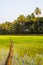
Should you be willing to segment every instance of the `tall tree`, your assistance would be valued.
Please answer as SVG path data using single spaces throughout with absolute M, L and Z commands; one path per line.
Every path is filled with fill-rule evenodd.
M 37 20 L 36 19 L 34 13 L 31 14 L 31 19 L 33 22 Z
M 39 17 L 39 16 L 41 13 L 41 8 L 40 10 L 37 6 L 34 13 Z
M 27 15 L 26 20 L 28 23 L 31 19 L 31 16 L 29 15 Z
M 25 19 L 26 19 L 24 15 L 20 15 L 17 19 L 18 21 L 23 23 L 24 21 L 25 23 Z

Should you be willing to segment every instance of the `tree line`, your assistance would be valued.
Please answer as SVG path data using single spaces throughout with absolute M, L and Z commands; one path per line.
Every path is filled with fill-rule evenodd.
M 43 34 L 43 17 L 39 17 L 39 16 L 41 13 L 41 9 L 37 7 L 36 7 L 35 11 L 30 15 L 24 16 L 25 15 L 20 15 L 17 19 L 12 22 L 7 22 L 7 21 L 4 23 L 0 24 L 0 35 L 3 34 L 3 35 L 10 34 Z

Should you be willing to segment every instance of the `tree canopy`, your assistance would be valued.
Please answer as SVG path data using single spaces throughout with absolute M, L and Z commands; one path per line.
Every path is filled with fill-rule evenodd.
M 35 10 L 35 13 L 31 13 L 31 15 L 28 14 L 27 16 L 21 15 L 17 19 L 12 22 L 8 22 L 6 21 L 5 23 L 0 24 L 0 34 L 6 35 L 7 34 L 10 35 L 10 34 L 43 34 L 43 17 L 39 17 L 39 14 L 41 14 L 41 10 L 37 6 Z M 38 17 L 35 16 L 35 14 L 38 15 Z M 39 18 L 38 17 L 39 17 Z

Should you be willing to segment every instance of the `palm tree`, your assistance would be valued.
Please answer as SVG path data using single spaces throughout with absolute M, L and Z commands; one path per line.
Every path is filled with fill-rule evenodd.
M 40 10 L 37 6 L 34 13 L 39 17 L 39 16 L 41 13 L 41 8 Z
M 35 16 L 33 12 L 31 15 L 32 18 L 35 18 Z
M 20 15 L 17 19 L 17 21 L 24 22 L 25 22 L 25 18 L 26 19 L 24 15 Z
M 31 21 L 31 15 L 27 15 L 26 17 L 26 21 L 29 22 Z
M 33 12 L 31 15 L 31 20 L 35 22 L 36 18 L 35 20 L 35 16 Z
M 37 21 L 38 26 L 37 30 L 38 28 L 38 34 L 39 32 L 39 16 L 41 13 L 41 9 L 40 9 L 37 7 L 36 6 L 35 13 L 37 15 L 37 19 L 38 23 Z

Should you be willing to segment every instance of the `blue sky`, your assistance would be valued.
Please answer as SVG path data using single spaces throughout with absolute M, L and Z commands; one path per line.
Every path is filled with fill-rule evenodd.
M 22 14 L 26 16 L 29 14 L 32 14 L 30 13 L 34 12 L 35 8 L 38 7 L 41 9 L 42 15 L 43 17 L 43 0 L 0 0 L 0 23 L 2 23 L 6 21 L 10 21 L 8 22 L 13 21 L 15 20 L 13 19 L 15 19 L 20 15 Z

